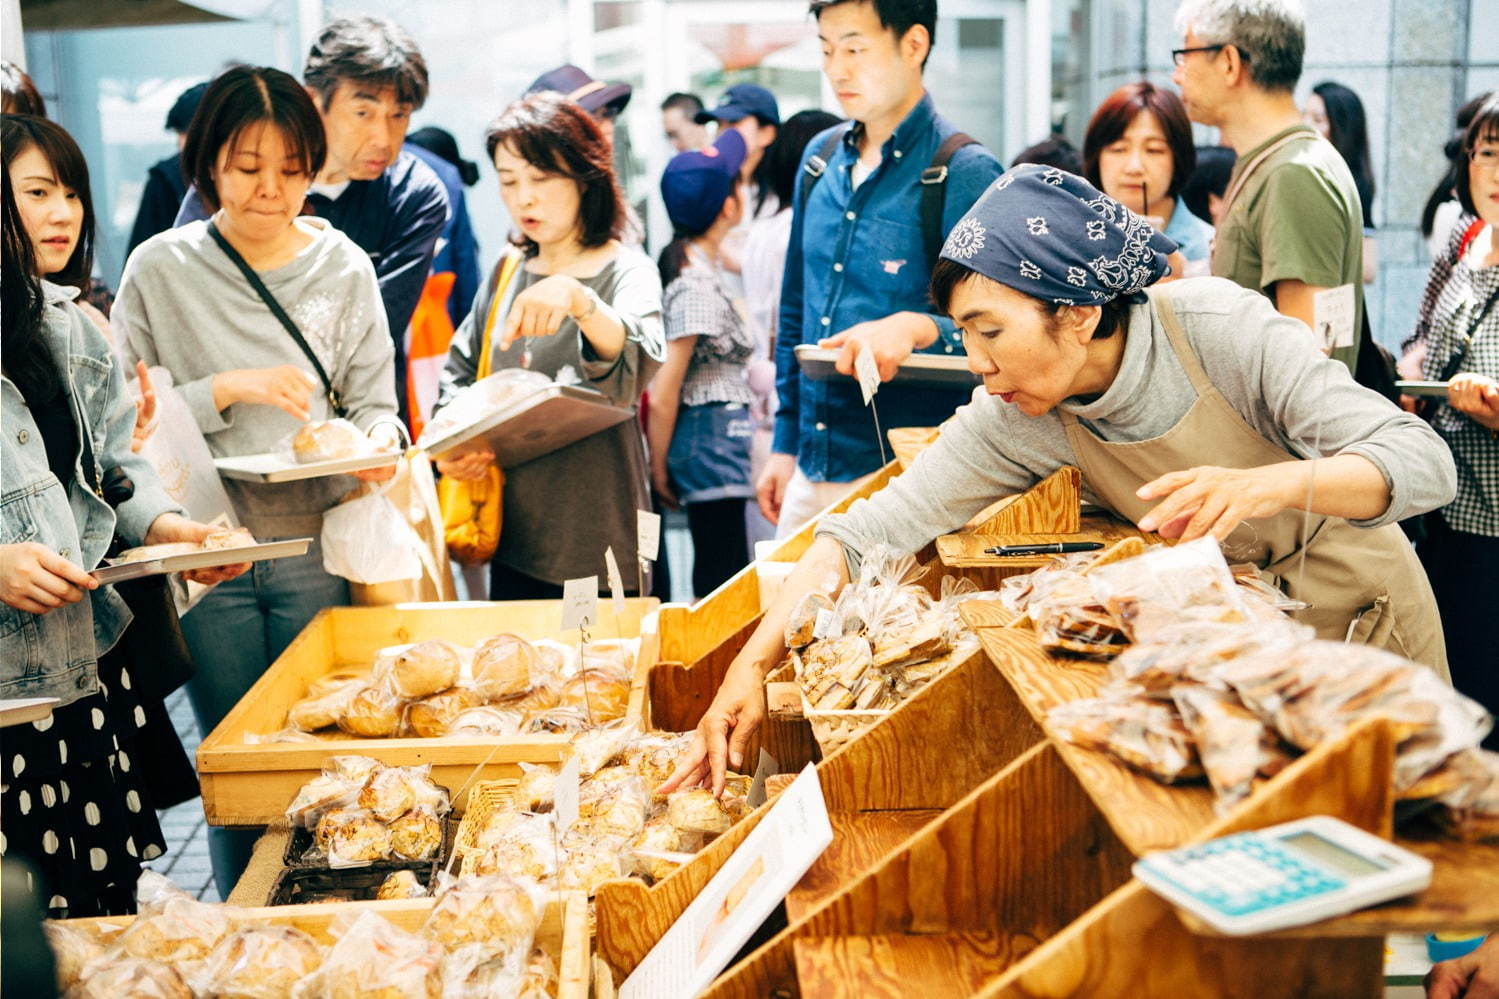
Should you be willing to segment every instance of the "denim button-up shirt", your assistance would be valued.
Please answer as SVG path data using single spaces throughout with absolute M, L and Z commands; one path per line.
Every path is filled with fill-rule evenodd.
M 50 470 L 42 436 L 18 387 L 8 378 L 0 377 L 0 468 L 0 545 L 36 543 L 87 569 L 96 569 L 117 531 L 129 544 L 140 544 L 153 521 L 164 512 L 184 512 L 166 493 L 150 463 L 130 450 L 136 410 L 107 342 L 82 312 L 68 302 L 78 291 L 42 282 L 45 300 L 43 341 L 67 383 L 67 397 L 79 433 L 89 433 L 100 479 L 105 469 L 121 467 L 135 485 L 134 497 L 114 510 L 84 483 L 81 445 L 74 459 L 74 481 L 69 489 Z M 65 705 L 97 690 L 96 659 L 113 647 L 131 619 L 130 611 L 112 587 L 102 586 L 82 599 L 40 616 L 0 603 L 0 698 L 55 696 Z
M 928 295 L 929 271 L 920 219 L 921 177 L 942 142 L 958 129 L 936 113 L 927 94 L 883 145 L 880 164 L 855 189 L 850 170 L 859 157 L 857 139 L 862 126 L 834 126 L 846 132 L 804 206 L 799 180 L 783 281 L 776 355 L 779 408 L 776 416 L 773 451 L 796 455 L 798 467 L 813 481 L 850 481 L 879 468 L 883 456 L 873 421 L 854 378 L 839 377 L 822 381 L 804 378 L 794 357 L 795 346 L 819 341 L 857 324 L 905 311 L 927 314 L 937 324 L 938 337 L 925 353 L 964 354 L 960 335 L 951 319 L 934 313 Z M 900 426 L 936 426 L 969 399 L 969 390 L 940 390 L 885 384 L 875 400 L 881 431 Z M 997 160 L 980 145 L 960 148 L 949 162 L 942 223 L 944 236 L 1003 170 Z M 801 166 L 822 147 L 827 131 L 809 142 Z

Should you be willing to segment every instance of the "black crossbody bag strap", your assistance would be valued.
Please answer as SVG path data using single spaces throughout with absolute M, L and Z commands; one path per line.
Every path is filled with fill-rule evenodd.
M 210 221 L 206 226 L 209 234 L 235 265 L 312 364 L 325 390 L 326 396 L 334 415 L 340 418 L 347 416 L 347 411 L 320 360 L 307 342 L 294 322 L 251 267 Z
M 953 155 L 964 146 L 977 144 L 977 140 L 962 132 L 955 132 L 941 143 L 928 167 L 923 171 L 920 181 L 922 186 L 920 208 L 920 219 L 927 264 L 929 274 L 935 265 L 945 238 L 943 230 L 943 213 L 945 205 L 946 182 L 949 171 L 948 165 Z

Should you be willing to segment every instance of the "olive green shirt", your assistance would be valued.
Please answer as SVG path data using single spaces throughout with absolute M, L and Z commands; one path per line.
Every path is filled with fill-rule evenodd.
M 1363 309 L 1362 261 L 1363 219 L 1358 191 L 1348 167 L 1335 148 L 1306 125 L 1298 125 L 1274 135 L 1238 158 L 1229 185 L 1230 190 L 1261 151 L 1291 132 L 1305 133 L 1274 152 L 1252 172 L 1217 227 L 1211 262 L 1211 273 L 1273 298 L 1273 286 L 1280 280 L 1298 280 L 1315 287 L 1332 288 L 1347 284 L 1354 285 L 1355 311 L 1352 346 L 1336 348 L 1330 355 L 1354 369 Z

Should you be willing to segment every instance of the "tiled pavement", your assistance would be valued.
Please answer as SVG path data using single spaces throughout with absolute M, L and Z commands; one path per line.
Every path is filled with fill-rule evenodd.
M 150 866 L 202 900 L 216 902 L 225 894 L 215 885 L 209 860 L 207 836 L 201 799 L 194 799 L 159 813 L 167 845 L 166 855 Z M 685 516 L 677 513 L 668 515 L 665 526 L 665 541 L 673 569 L 673 596 L 674 600 L 691 602 L 690 588 L 692 548 Z M 190 758 L 194 758 L 201 736 L 184 690 L 179 690 L 169 698 L 167 706 L 176 729 Z

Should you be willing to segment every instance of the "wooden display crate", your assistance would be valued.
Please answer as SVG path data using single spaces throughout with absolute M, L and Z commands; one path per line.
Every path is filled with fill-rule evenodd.
M 434 904 L 432 899 L 403 900 L 313 904 L 270 907 L 231 907 L 227 912 L 234 925 L 272 925 L 293 927 L 307 933 L 324 946 L 332 945 L 336 940 L 331 931 L 335 919 L 364 911 L 376 912 L 401 929 L 414 932 L 422 925 Z M 586 900 L 581 893 L 569 892 L 549 902 L 537 932 L 536 944 L 557 960 L 559 968 L 559 999 L 589 999 L 593 969 Z M 87 929 L 124 929 L 134 920 L 133 915 L 65 920 L 61 924 Z
M 337 733 L 309 742 L 248 744 L 245 737 L 279 731 L 286 723 L 287 709 L 304 695 L 309 683 L 333 671 L 369 668 L 380 648 L 437 638 L 471 646 L 497 633 L 510 632 L 531 640 L 552 639 L 576 646 L 578 634 L 560 632 L 561 601 L 407 603 L 386 607 L 341 607 L 322 610 L 200 745 L 196 757 L 206 818 L 211 825 L 265 826 L 281 817 L 302 785 L 317 775 L 329 757 L 348 754 L 369 755 L 390 766 L 432 764 L 432 779 L 453 791 L 455 811 L 462 813 L 470 785 L 478 779 L 519 778 L 519 763 L 560 762 L 571 735 L 546 734 L 493 738 L 419 738 L 361 739 Z M 646 677 L 659 656 L 655 598 L 627 599 L 625 612 L 616 619 L 609 601 L 599 601 L 601 621 L 588 630 L 591 640 L 640 638 L 634 685 L 626 717 L 643 726 L 646 716 Z
M 761 613 L 759 566 L 764 563 L 795 563 L 811 545 L 818 523 L 825 517 L 842 512 L 858 500 L 873 495 L 901 472 L 898 462 L 891 461 L 869 480 L 823 510 L 794 534 L 784 540 L 766 557 L 750 564 L 693 605 L 667 604 L 662 606 L 660 613 L 661 657 L 663 661 L 687 664 L 697 662 Z
M 1040 729 L 984 656 L 976 651 L 922 688 L 914 696 L 819 763 L 816 767 L 834 830 L 834 842 L 787 899 L 786 912 L 793 926 L 829 897 L 841 891 L 985 779 L 1043 739 Z M 769 810 L 763 805 L 661 882 L 649 887 L 638 881 L 607 881 L 595 896 L 599 954 L 618 981 L 633 970 Z M 667 711 L 679 710 L 678 721 L 688 718 L 687 708 L 696 705 L 699 716 L 707 702 L 686 696 L 674 703 L 674 692 L 652 689 L 652 705 L 658 719 Z M 810 731 L 802 721 L 802 737 L 810 744 Z M 711 673 L 719 664 L 701 664 Z

